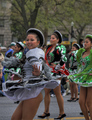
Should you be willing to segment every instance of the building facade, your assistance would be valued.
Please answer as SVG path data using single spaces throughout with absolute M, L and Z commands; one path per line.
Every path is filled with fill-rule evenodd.
M 11 22 L 10 21 L 10 10 L 11 4 L 6 0 L 0 0 L 0 46 L 6 46 L 6 47 L 11 43 L 12 39 L 12 35 L 10 27 Z
M 11 25 L 10 17 L 11 9 L 10 10 L 11 6 L 11 4 L 7 1 L 9 0 L 0 0 L 0 46 L 7 46 L 5 47 L 9 46 L 12 41 L 17 41 L 17 38 L 15 37 L 13 37 L 13 35 L 11 31 L 10 25 Z M 65 45 L 70 45 L 71 43 L 71 35 L 68 33 L 66 31 L 62 26 L 59 26 L 60 33 L 61 32 L 63 35 L 64 41 L 61 43 Z M 83 35 L 84 37 L 86 33 L 87 35 L 87 33 L 92 34 L 91 32 L 92 30 L 92 24 L 91 26 L 87 26 L 84 32 L 83 31 Z

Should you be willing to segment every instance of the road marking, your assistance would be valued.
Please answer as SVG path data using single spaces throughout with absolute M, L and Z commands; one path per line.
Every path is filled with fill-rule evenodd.
M 66 117 L 61 120 L 85 120 L 85 118 L 83 117 Z M 54 120 L 54 118 L 49 118 L 49 117 L 46 119 L 33 119 L 36 120 Z
M 66 120 L 80 120 L 81 119 L 82 120 L 86 118 L 83 117 L 68 117 L 70 118 L 66 118 Z

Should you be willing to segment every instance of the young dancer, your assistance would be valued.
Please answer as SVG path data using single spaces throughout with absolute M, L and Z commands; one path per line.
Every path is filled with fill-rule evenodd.
M 46 63 L 52 68 L 52 75 L 56 77 L 58 79 L 59 77 L 60 81 L 62 76 L 63 78 L 63 72 L 65 72 L 65 68 L 64 67 L 65 63 L 67 60 L 65 54 L 66 54 L 66 50 L 65 46 L 61 45 L 59 45 L 62 41 L 62 34 L 57 30 L 55 30 L 53 34 L 51 36 L 50 41 L 51 45 L 48 45 L 47 48 L 45 56 Z M 57 86 L 54 90 L 53 88 L 54 93 L 55 93 L 59 108 L 59 116 L 55 119 L 60 119 L 65 117 L 66 115 L 64 111 L 64 103 L 63 98 L 61 94 L 61 85 Z M 43 114 L 38 116 L 40 118 L 44 118 L 48 116 L 50 116 L 49 110 L 50 100 L 50 93 L 51 89 L 45 89 L 45 96 L 44 100 L 45 106 L 44 112 Z M 62 73 L 59 71 L 62 66 Z
M 73 44 L 71 51 L 72 51 L 70 55 L 69 56 L 69 62 L 70 60 L 69 65 L 69 70 L 70 74 L 72 74 L 76 73 L 77 68 L 77 64 L 76 55 L 78 51 L 80 48 L 79 44 L 75 43 L 76 44 Z M 78 88 L 77 84 L 76 84 L 72 82 L 68 82 L 70 83 L 71 97 L 69 100 L 66 101 L 70 102 L 72 101 L 75 102 L 78 100 Z
M 43 97 L 42 95 L 42 91 L 46 86 L 46 88 L 50 88 L 52 89 L 59 85 L 58 81 L 54 80 L 51 80 L 50 73 L 49 76 L 47 76 L 49 80 L 42 80 L 44 79 L 41 73 L 45 68 L 43 70 L 42 68 L 44 56 L 44 51 L 38 47 L 43 45 L 44 41 L 44 37 L 41 31 L 35 28 L 31 28 L 27 30 L 26 45 L 29 50 L 26 54 L 26 58 L 23 61 L 25 62 L 23 63 L 22 76 L 19 80 L 13 80 L 15 81 L 10 80 L 6 81 L 3 89 L 6 96 L 11 99 L 15 101 L 21 101 L 20 103 L 13 114 L 11 118 L 11 120 L 33 120 L 34 116 L 35 116 L 39 106 L 41 102 Z M 19 59 L 15 58 L 9 63 L 16 65 L 20 62 Z M 39 73 L 36 68 L 38 68 L 40 71 L 40 76 Z M 49 71 L 48 69 L 47 72 Z M 9 65 L 8 66 L 9 68 Z
M 80 92 L 79 101 L 80 107 L 82 111 L 85 118 L 85 120 L 89 120 L 88 110 L 89 109 L 90 115 L 91 120 L 92 118 L 92 94 L 91 96 L 92 92 L 92 48 L 91 50 L 92 46 L 92 35 L 88 34 L 85 37 L 84 44 L 84 48 L 82 48 L 78 51 L 77 56 L 78 67 L 77 70 L 76 74 L 72 75 L 68 75 L 70 76 L 68 77 L 70 80 L 70 81 L 80 85 L 81 86 L 80 88 Z M 88 107 L 88 109 L 86 108 Z

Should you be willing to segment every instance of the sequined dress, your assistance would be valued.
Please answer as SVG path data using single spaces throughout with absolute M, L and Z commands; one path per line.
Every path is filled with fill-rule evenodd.
M 37 97 L 41 91 L 45 88 L 53 89 L 59 85 L 59 81 L 57 81 L 53 79 L 50 78 L 48 81 L 48 79 L 44 80 L 45 79 L 41 76 L 37 77 L 35 75 L 34 77 L 32 73 L 33 67 L 32 67 L 34 64 L 38 66 L 39 67 L 40 65 L 40 71 L 44 71 L 44 69 L 42 69 L 42 62 L 40 58 L 43 58 L 44 60 L 44 53 L 42 49 L 38 48 L 33 48 L 35 49 L 32 49 L 27 52 L 25 62 L 23 66 L 22 73 L 22 82 L 19 81 L 21 80 L 17 80 L 11 81 L 13 80 L 7 80 L 3 85 L 3 90 L 6 96 L 11 99 L 15 101 L 19 101 L 28 99 Z M 49 71 L 48 69 L 47 71 Z
M 66 53 L 66 47 L 63 45 L 56 45 L 55 49 L 53 50 L 55 51 L 50 52 L 52 49 L 52 45 L 48 45 L 46 50 L 45 59 L 47 64 L 51 67 L 52 71 L 52 75 L 57 77 L 61 76 L 59 77 L 63 77 L 67 76 L 68 72 L 66 68 L 65 67 L 65 63 L 67 62 Z M 53 63 L 56 64 L 56 67 L 58 64 L 59 68 L 57 71 L 55 68 L 53 68 L 51 64 Z
M 89 73 L 92 73 L 92 49 L 90 50 L 90 54 L 84 58 L 82 56 L 85 51 L 85 50 L 86 49 L 82 48 L 78 51 L 77 56 L 77 60 L 78 64 L 76 72 L 76 74 L 70 75 L 68 77 L 70 81 L 75 83 L 79 84 L 84 87 L 88 87 L 92 86 L 92 75 L 89 75 Z
M 77 54 L 78 50 L 74 51 L 69 55 L 69 75 L 75 74 L 77 69 L 77 63 L 78 65 L 76 58 L 77 60 L 76 56 L 77 58 Z

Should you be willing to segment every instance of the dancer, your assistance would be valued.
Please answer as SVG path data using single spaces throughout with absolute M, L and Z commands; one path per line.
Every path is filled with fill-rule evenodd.
M 31 28 L 27 30 L 26 45 L 29 50 L 26 54 L 26 59 L 22 60 L 24 61 L 23 67 L 21 71 L 22 71 L 22 77 L 20 74 L 20 79 L 14 80 L 8 80 L 6 81 L 3 89 L 6 96 L 11 99 L 15 101 L 21 101 L 20 103 L 13 114 L 11 118 L 11 120 L 33 120 L 34 116 L 35 116 L 39 106 L 41 102 L 43 97 L 42 95 L 42 91 L 46 86 L 46 88 L 50 88 L 52 89 L 59 85 L 58 81 L 54 80 L 51 80 L 51 73 L 48 73 L 49 69 L 47 71 L 48 76 L 47 76 L 49 80 L 42 80 L 44 79 L 42 75 L 41 73 L 40 76 L 39 75 L 39 71 L 37 74 L 37 67 L 40 71 L 40 74 L 42 71 L 42 66 L 44 57 L 44 53 L 42 49 L 38 48 L 38 47 L 43 45 L 44 41 L 44 37 L 41 31 L 35 28 Z M 11 57 L 12 61 L 10 59 L 10 66 L 19 64 L 20 60 L 16 58 L 12 58 Z M 44 68 L 45 71 L 46 68 Z M 43 66 L 46 67 L 45 65 Z M 9 65 L 8 66 L 9 68 Z
M 13 56 L 19 59 L 22 59 L 23 57 L 24 48 L 24 44 L 20 41 L 21 42 L 16 42 L 15 50 L 14 51 Z M 18 66 L 13 69 L 11 67 L 12 70 L 18 72 L 16 73 L 21 73 L 21 68 Z
M 51 35 L 50 41 L 51 45 L 48 45 L 47 48 L 45 56 L 46 63 L 52 68 L 52 75 L 56 77 L 61 80 L 62 74 L 59 74 L 60 72 L 58 74 L 58 70 L 60 70 L 60 67 L 64 65 L 66 64 L 64 64 L 67 60 L 65 56 L 66 52 L 66 50 L 65 46 L 61 45 L 59 45 L 62 41 L 62 37 L 61 33 L 57 30 Z M 55 119 L 60 119 L 66 116 L 66 114 L 64 112 L 64 103 L 63 98 L 61 94 L 61 84 L 54 89 L 53 90 L 56 96 L 59 108 L 59 116 Z M 44 100 L 45 106 L 44 112 L 43 114 L 38 116 L 40 118 L 44 118 L 48 116 L 50 116 L 49 110 L 50 100 L 50 93 L 51 89 L 46 89 L 45 87 L 45 96 Z M 62 72 L 64 72 L 63 70 Z
M 79 44 L 75 43 L 76 44 L 73 44 L 71 51 L 72 51 L 70 55 L 69 56 L 69 61 L 70 59 L 69 66 L 69 70 L 70 74 L 72 74 L 76 73 L 77 68 L 77 64 L 76 55 L 80 47 Z M 70 83 L 71 97 L 69 100 L 66 101 L 70 102 L 72 101 L 75 102 L 78 100 L 78 88 L 77 84 L 76 84 L 72 82 L 68 82 Z
M 13 53 L 12 56 L 16 57 L 14 58 L 22 59 L 23 57 L 24 44 L 21 42 L 16 42 L 15 48 Z M 18 73 L 22 72 L 21 71 L 21 70 L 19 66 L 21 65 L 13 67 L 9 69 L 4 68 L 6 69 L 4 70 L 6 73 L 10 71 L 16 72 L 15 71 Z
M 91 50 L 92 44 L 92 35 L 88 34 L 85 36 L 84 47 L 85 48 L 82 48 L 78 51 L 77 56 L 78 66 L 77 71 L 76 73 L 78 74 L 70 75 L 69 75 L 68 79 L 69 78 L 71 82 L 73 82 L 77 84 L 80 84 L 81 88 L 80 86 L 80 92 L 79 101 L 80 107 L 86 120 L 89 120 L 88 110 L 89 109 L 90 115 L 91 120 L 92 120 L 92 94 L 91 96 L 92 90 L 92 48 Z M 87 107 L 86 105 L 87 103 Z M 88 109 L 86 108 L 88 107 Z

